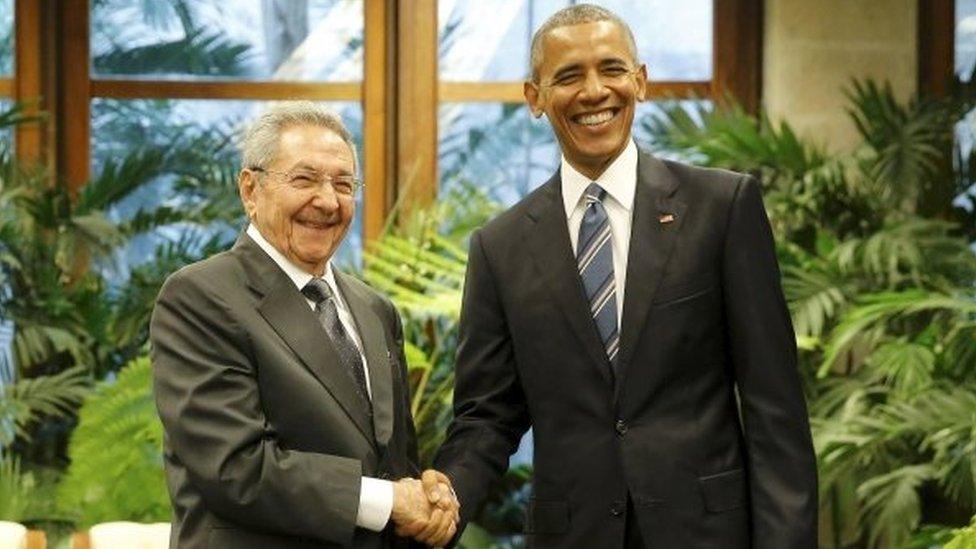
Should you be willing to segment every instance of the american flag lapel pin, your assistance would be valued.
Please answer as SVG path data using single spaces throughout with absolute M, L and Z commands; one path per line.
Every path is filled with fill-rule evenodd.
M 666 224 L 674 222 L 675 218 L 674 214 L 668 213 L 659 215 L 659 224 Z

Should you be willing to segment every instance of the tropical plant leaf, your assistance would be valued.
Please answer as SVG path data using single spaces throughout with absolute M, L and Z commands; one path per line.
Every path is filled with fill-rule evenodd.
M 857 492 L 864 502 L 863 512 L 869 533 L 869 545 L 873 547 L 898 547 L 903 545 L 909 538 L 912 531 L 919 526 L 921 515 L 921 508 L 918 490 L 923 483 L 936 477 L 936 472 L 930 464 L 904 465 L 893 471 L 867 479 L 857 488 Z
M 64 511 L 76 517 L 78 526 L 84 529 L 98 522 L 121 520 L 144 522 L 170 521 L 171 509 L 164 479 L 162 457 L 163 429 L 156 412 L 151 390 L 151 366 L 148 357 L 141 357 L 120 371 L 117 379 L 101 382 L 86 400 L 79 413 L 79 423 L 72 435 L 68 451 L 71 462 L 58 491 L 59 501 Z
M 75 367 L 57 374 L 20 379 L 16 381 L 8 380 L 0 384 L 0 457 L 4 452 L 17 437 L 28 440 L 31 434 L 27 427 L 44 417 L 61 417 L 74 411 L 88 393 L 89 379 L 85 368 Z

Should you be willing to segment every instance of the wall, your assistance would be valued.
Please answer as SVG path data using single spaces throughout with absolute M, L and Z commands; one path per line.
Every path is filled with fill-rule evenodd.
M 888 80 L 901 100 L 914 94 L 917 84 L 917 0 L 765 0 L 763 103 L 773 120 L 785 119 L 802 135 L 813 139 L 833 151 L 850 149 L 857 141 L 855 129 L 845 113 L 847 102 L 842 91 L 854 77 L 871 77 L 879 81 Z

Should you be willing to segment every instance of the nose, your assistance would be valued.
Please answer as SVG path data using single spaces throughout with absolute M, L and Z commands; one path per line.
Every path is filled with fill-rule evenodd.
M 585 76 L 580 93 L 583 99 L 595 100 L 598 101 L 604 99 L 609 92 L 598 72 L 594 71 L 588 71 Z
M 331 184 L 324 182 L 316 189 L 312 203 L 316 206 L 330 212 L 338 210 L 339 206 L 339 198 Z

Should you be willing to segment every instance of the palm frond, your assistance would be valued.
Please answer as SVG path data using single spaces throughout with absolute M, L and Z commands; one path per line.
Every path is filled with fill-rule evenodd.
M 461 294 L 466 263 L 463 252 L 455 245 L 432 231 L 427 231 L 420 241 L 392 235 L 388 235 L 373 243 L 364 254 L 366 267 L 363 274 L 367 282 L 388 294 L 402 311 L 423 317 L 440 316 L 455 319 L 459 318 Z
M 35 495 L 34 491 L 36 486 L 35 477 L 30 473 L 22 470 L 20 460 L 13 456 L 0 452 L 0 520 L 15 522 L 20 522 L 27 517 L 27 512 Z
M 847 281 L 840 277 L 838 272 L 830 272 L 826 267 L 816 270 L 789 265 L 783 268 L 783 287 L 794 323 L 796 333 L 803 336 L 820 337 L 828 324 L 848 302 L 847 289 Z
M 898 547 L 903 545 L 909 538 L 912 531 L 919 526 L 921 515 L 921 506 L 918 490 L 923 483 L 930 480 L 936 476 L 936 472 L 930 464 L 905 465 L 893 471 L 872 477 L 864 481 L 857 489 L 857 494 L 863 501 L 864 523 L 868 525 L 870 547 Z
M 250 45 L 234 42 L 218 32 L 211 32 L 204 29 L 193 29 L 184 37 L 176 40 L 129 48 L 118 47 L 106 53 L 94 56 L 93 67 L 99 74 L 185 74 L 223 76 L 240 75 L 244 73 L 246 59 L 250 51 Z
M 976 313 L 976 301 L 963 297 L 955 296 L 939 292 L 928 292 L 924 290 L 914 289 L 901 292 L 885 292 L 867 295 L 858 300 L 858 304 L 845 314 L 842 320 L 832 332 L 818 375 L 823 378 L 834 367 L 843 354 L 853 350 L 855 342 L 864 343 L 871 350 L 880 340 L 887 322 L 925 312 L 930 313 L 942 313 L 952 316 L 963 316 Z
M 68 451 L 71 462 L 59 488 L 59 501 L 64 511 L 76 516 L 79 527 L 87 527 L 95 523 L 111 520 L 127 520 L 149 522 L 170 520 L 171 511 L 163 474 L 162 453 L 163 430 L 155 409 L 151 391 L 151 366 L 147 356 L 134 361 L 121 370 L 117 379 L 100 383 L 86 400 L 79 413 L 79 423 L 72 435 Z
M 162 173 L 166 158 L 162 150 L 150 148 L 138 148 L 129 153 L 117 163 L 113 159 L 106 162 L 98 177 L 88 182 L 80 192 L 75 203 L 75 212 L 81 214 L 99 210 L 107 210 L 142 187 Z
M 17 438 L 29 438 L 28 426 L 43 417 L 59 417 L 72 412 L 88 393 L 89 379 L 85 368 L 75 367 L 56 374 L 31 378 L 26 378 L 0 385 L 0 455 Z
M 896 391 L 905 395 L 912 395 L 929 387 L 933 380 L 936 358 L 935 352 L 927 346 L 902 340 L 895 340 L 879 346 L 866 360 L 866 366 L 877 378 L 890 385 Z
M 937 175 L 946 150 L 952 142 L 951 112 L 943 104 L 930 101 L 915 101 L 904 108 L 895 98 L 890 83 L 880 87 L 875 82 L 855 80 L 845 92 L 851 103 L 849 114 L 874 155 L 868 169 L 871 180 L 878 183 L 877 190 L 893 199 L 895 205 L 909 204 L 913 207 L 922 189 L 922 183 L 927 182 Z
M 777 126 L 762 114 L 758 120 L 747 113 L 733 101 L 726 101 L 722 108 L 699 105 L 687 106 L 679 102 L 666 103 L 660 113 L 650 115 L 639 122 L 652 139 L 651 145 L 655 150 L 679 152 L 706 165 L 744 171 L 766 170 L 774 178 L 782 174 L 795 179 L 826 164 L 826 157 L 823 151 L 800 140 L 790 125 L 783 121 Z

